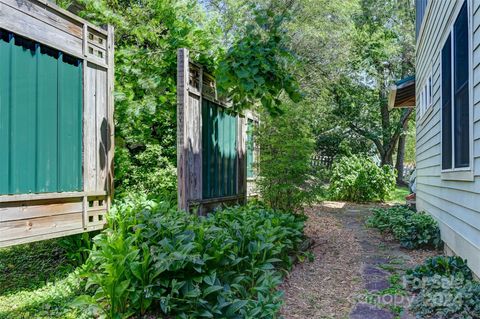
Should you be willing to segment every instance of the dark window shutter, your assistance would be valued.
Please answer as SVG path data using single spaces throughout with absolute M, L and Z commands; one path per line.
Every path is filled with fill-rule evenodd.
M 451 94 L 452 90 L 451 65 L 451 36 L 449 36 L 442 50 L 442 75 L 441 79 L 442 87 L 442 159 L 442 169 L 452 169 L 452 103 Z
M 468 25 L 468 14 L 467 7 L 465 2 L 454 25 L 454 126 L 455 168 L 468 167 L 470 164 L 470 147 L 469 104 L 469 48 Z

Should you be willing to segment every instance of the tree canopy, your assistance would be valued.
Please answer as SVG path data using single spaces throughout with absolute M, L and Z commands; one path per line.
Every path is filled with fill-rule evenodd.
M 266 116 L 277 116 L 291 109 L 304 116 L 315 138 L 317 151 L 333 156 L 360 153 L 373 155 L 377 154 L 384 164 L 393 164 L 394 154 L 402 156 L 411 111 L 389 111 L 387 107 L 387 90 L 394 81 L 413 73 L 414 59 L 414 11 L 410 0 L 247 0 L 243 1 L 225 0 L 135 0 L 65 0 L 61 5 L 74 7 L 81 16 L 100 25 L 108 23 L 115 25 L 116 48 L 115 63 L 116 184 L 119 190 L 145 184 L 144 171 L 163 170 L 156 180 L 150 180 L 149 184 L 163 184 L 164 176 L 173 173 L 176 159 L 176 50 L 182 47 L 189 48 L 193 59 L 204 65 L 216 76 L 219 92 L 232 101 L 235 109 L 241 112 L 248 108 L 264 109 Z

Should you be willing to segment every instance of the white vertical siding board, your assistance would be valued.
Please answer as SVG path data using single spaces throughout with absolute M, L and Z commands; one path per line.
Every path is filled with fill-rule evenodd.
M 96 167 L 97 163 L 96 150 L 96 101 L 95 97 L 96 93 L 96 71 L 91 64 L 87 63 L 86 68 L 86 83 L 84 107 L 84 143 L 85 147 L 84 152 L 84 185 L 85 191 L 91 192 L 96 190 Z
M 97 176 L 96 183 L 97 181 L 96 190 L 98 191 L 107 190 L 107 158 L 108 134 L 107 126 L 108 128 L 107 109 L 107 71 L 102 68 L 97 68 L 96 73 L 96 149 L 97 155 L 96 164 Z

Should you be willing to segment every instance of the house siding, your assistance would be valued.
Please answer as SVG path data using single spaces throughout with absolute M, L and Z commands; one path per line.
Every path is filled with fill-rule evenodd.
M 472 165 L 474 181 L 455 181 L 442 179 L 441 158 L 441 80 L 441 50 L 455 20 L 459 10 L 464 1 L 460 0 L 450 1 L 432 0 L 428 7 L 423 20 L 423 29 L 417 42 L 417 67 L 416 71 L 417 87 L 417 102 L 419 98 L 420 89 L 430 74 L 432 78 L 432 106 L 420 119 L 417 113 L 417 210 L 422 211 L 427 211 L 436 218 L 440 226 L 443 239 L 448 247 L 456 254 L 468 260 L 470 267 L 480 277 L 480 8 L 480 0 L 468 0 L 469 10 L 469 23 L 471 27 L 471 42 L 472 56 L 470 68 L 472 73 L 470 80 L 472 81 L 470 95 L 473 95 L 473 112 L 472 116 L 473 124 L 473 160 Z

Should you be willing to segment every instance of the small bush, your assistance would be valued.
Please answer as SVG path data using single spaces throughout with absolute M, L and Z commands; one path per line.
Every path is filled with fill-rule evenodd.
M 432 277 L 435 275 L 448 276 L 462 276 L 468 280 L 472 280 L 473 278 L 472 272 L 468 266 L 466 261 L 460 257 L 456 256 L 439 256 L 427 259 L 424 264 L 420 265 L 413 269 L 408 270 L 406 274 L 409 282 L 421 282 L 425 278 Z
M 389 197 L 395 188 L 396 178 L 395 170 L 389 166 L 378 167 L 372 160 L 364 157 L 353 156 L 342 158 L 334 165 L 330 182 L 330 193 L 333 199 L 357 202 L 383 201 Z
M 467 262 L 459 257 L 451 257 L 439 256 L 427 260 L 424 264 L 417 267 L 411 270 L 407 271 L 407 278 L 408 288 L 412 291 L 416 292 L 416 296 L 411 306 L 411 310 L 420 318 L 480 318 L 480 284 L 476 282 L 472 281 L 472 273 L 467 266 Z
M 402 206 L 397 206 L 387 209 L 373 209 L 373 215 L 367 219 L 367 226 L 376 228 L 385 233 L 391 233 L 401 243 L 402 247 L 409 249 L 426 248 L 441 248 L 442 242 L 438 225 L 436 221 L 428 214 L 421 212 L 417 213 Z
M 310 128 L 306 123 L 304 115 L 297 109 L 288 109 L 280 116 L 272 117 L 267 115 L 263 116 L 260 125 L 255 132 L 261 155 L 257 164 L 259 175 L 256 184 L 262 199 L 272 208 L 287 211 L 293 211 L 300 210 L 304 204 L 312 200 L 314 185 L 309 185 L 311 171 L 310 160 L 314 150 L 314 139 Z
M 480 318 L 480 284 L 472 281 L 465 280 L 463 276 L 447 276 L 435 275 L 425 280 L 422 288 L 412 303 L 411 308 L 418 318 L 442 318 L 446 319 L 461 318 Z
M 83 296 L 77 300 L 78 304 L 86 305 L 98 313 L 103 313 L 111 318 L 126 318 L 134 314 L 161 313 L 170 317 L 189 318 L 273 318 L 279 310 L 281 303 L 281 293 L 275 289 L 281 281 L 282 269 L 292 266 L 292 256 L 303 241 L 303 217 L 287 213 L 276 212 L 257 206 L 229 208 L 206 217 L 201 217 L 177 211 L 176 207 L 167 202 L 152 200 L 136 200 L 118 205 L 111 221 L 112 227 L 95 238 L 95 244 L 85 274 L 88 279 L 87 287 L 95 287 L 96 293 L 92 296 Z

